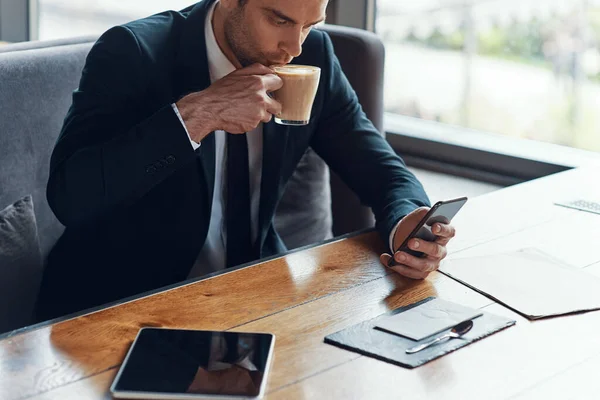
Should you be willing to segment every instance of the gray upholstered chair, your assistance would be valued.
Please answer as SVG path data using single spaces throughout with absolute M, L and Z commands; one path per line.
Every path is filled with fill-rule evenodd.
M 67 40 L 24 43 L 0 46 L 0 210 L 28 193 L 33 196 L 42 254 L 45 257 L 63 230 L 47 204 L 45 193 L 50 155 L 70 103 L 73 90 L 77 87 L 86 56 L 96 38 L 83 37 Z M 355 195 L 335 176 L 330 177 L 326 164 L 310 149 L 300 163 L 287 188 L 276 214 L 276 226 L 286 244 L 292 248 L 320 241 L 338 235 L 372 226 L 373 218 L 370 210 L 360 205 Z M 357 29 L 332 26 L 324 26 L 331 36 L 343 69 L 354 87 L 364 109 L 377 128 L 381 131 L 383 110 L 383 76 L 384 54 L 382 42 L 374 35 Z
M 289 249 L 310 243 L 304 235 L 303 231 L 298 235 L 294 230 L 295 223 L 314 225 L 317 235 L 321 234 L 317 217 L 332 218 L 332 229 L 334 237 L 374 226 L 374 218 L 370 209 L 361 205 L 357 196 L 334 173 L 330 173 L 323 161 L 310 149 L 301 162 L 289 185 L 296 189 L 286 192 L 280 204 L 276 218 L 276 226 Z M 327 31 L 331 38 L 342 68 L 356 92 L 365 113 L 379 131 L 383 133 L 384 45 L 375 34 L 363 30 L 333 25 L 324 25 L 321 29 Z M 316 196 L 321 191 L 330 191 L 331 201 L 331 213 L 323 208 L 324 203 L 312 204 L 311 208 L 304 211 L 295 207 L 291 194 L 307 184 L 303 177 L 309 174 L 319 182 L 325 182 L 330 178 L 330 185 L 316 184 L 311 190 Z M 290 207 L 293 215 L 305 214 L 306 220 L 285 224 L 288 213 L 284 212 Z M 314 203 L 311 198 L 307 198 L 309 202 Z

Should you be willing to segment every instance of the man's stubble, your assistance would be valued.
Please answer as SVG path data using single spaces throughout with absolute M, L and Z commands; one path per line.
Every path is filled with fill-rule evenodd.
M 243 6 L 241 6 L 229 15 L 224 21 L 225 37 L 229 46 L 240 64 L 244 67 L 251 65 L 256 62 L 263 61 L 257 59 L 260 54 L 248 54 L 247 48 L 252 51 L 253 46 L 249 39 L 249 35 L 243 17 Z

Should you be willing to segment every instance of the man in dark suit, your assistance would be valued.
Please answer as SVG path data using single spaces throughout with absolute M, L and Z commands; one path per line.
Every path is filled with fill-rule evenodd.
M 285 251 L 285 246 L 273 227 L 273 216 L 284 187 L 307 148 L 312 147 L 374 211 L 380 233 L 396 249 L 430 205 L 423 188 L 366 117 L 335 56 L 328 35 L 312 27 L 324 19 L 327 0 L 205 0 L 180 12 L 167 12 L 110 29 L 97 42 L 88 55 L 79 86 L 52 155 L 47 193 L 49 204 L 67 229 L 50 254 L 38 301 L 38 318 L 44 319 L 87 308 Z M 268 66 L 292 62 L 321 67 L 321 79 L 308 126 L 293 127 L 277 125 L 270 119 L 282 108 L 269 94 L 283 84 Z M 422 259 L 396 252 L 394 270 L 410 278 L 422 279 L 437 268 L 455 231 L 450 225 L 436 225 L 437 243 L 416 241 L 410 246 L 428 255 Z M 381 260 L 386 265 L 392 256 L 384 253 Z

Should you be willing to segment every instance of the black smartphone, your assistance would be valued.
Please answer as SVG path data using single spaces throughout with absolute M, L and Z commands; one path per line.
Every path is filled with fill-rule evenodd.
M 449 224 L 453 218 L 469 199 L 466 197 L 459 198 L 445 201 L 440 201 L 434 204 L 428 212 L 419 222 L 413 230 L 395 252 L 402 251 L 415 256 L 420 257 L 424 256 L 424 253 L 412 250 L 408 248 L 408 242 L 414 238 L 418 238 L 432 242 L 436 240 L 437 236 L 432 231 L 432 226 L 437 223 Z

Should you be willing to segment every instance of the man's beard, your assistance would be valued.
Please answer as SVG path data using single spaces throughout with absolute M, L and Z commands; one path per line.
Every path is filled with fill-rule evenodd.
M 281 54 L 267 54 L 262 52 L 254 46 L 249 34 L 243 30 L 244 24 L 242 16 L 243 10 L 237 10 L 224 21 L 225 32 L 225 39 L 234 55 L 242 67 L 246 67 L 253 64 L 258 63 L 268 67 L 272 64 L 285 64 L 290 63 L 291 59 L 283 61 Z
M 241 42 L 247 37 L 243 32 L 239 32 L 239 36 L 235 34 L 237 27 L 241 27 L 243 22 L 241 16 L 241 11 L 233 15 L 226 19 L 225 24 L 225 38 L 227 41 L 230 48 L 242 67 L 246 67 L 259 61 L 242 50 Z M 240 39 L 239 41 L 235 39 Z
M 234 43 L 230 42 L 230 44 L 229 45 L 238 61 L 241 64 L 242 68 L 246 67 L 255 63 L 256 61 L 248 56 L 246 56 L 244 52 L 239 49 Z

